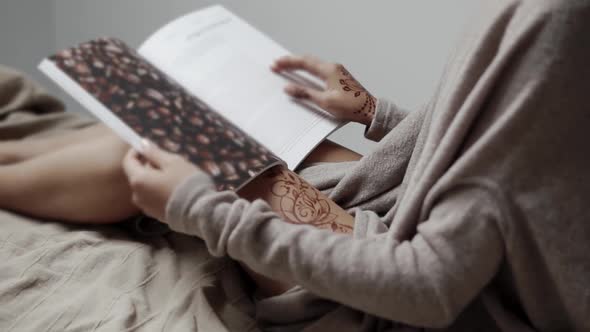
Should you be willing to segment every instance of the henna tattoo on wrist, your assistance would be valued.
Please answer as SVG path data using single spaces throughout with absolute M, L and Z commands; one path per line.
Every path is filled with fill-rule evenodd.
M 353 114 L 362 115 L 366 117 L 371 117 L 375 114 L 376 104 L 376 98 L 371 95 L 351 74 L 345 67 L 340 67 L 341 73 L 345 78 L 339 80 L 343 90 L 347 92 L 353 92 L 355 99 L 359 97 L 364 96 L 365 100 L 362 106 L 357 110 L 353 112 Z
M 271 194 L 279 200 L 279 208 L 286 221 L 295 224 L 308 224 L 323 229 L 329 229 L 334 232 L 343 233 L 351 233 L 353 229 L 352 226 L 337 222 L 337 215 L 333 213 L 328 200 L 321 197 L 321 195 L 319 191 L 303 181 L 298 177 L 284 169 L 275 168 L 268 171 L 268 175 L 272 180 Z

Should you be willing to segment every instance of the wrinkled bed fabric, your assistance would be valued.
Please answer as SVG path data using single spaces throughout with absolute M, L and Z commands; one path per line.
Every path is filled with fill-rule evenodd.
M 99 227 L 71 226 L 0 211 L 0 331 L 30 331 L 97 330 L 244 331 L 262 329 L 278 331 L 397 331 L 416 330 L 391 320 L 423 326 L 445 325 L 448 331 L 584 331 L 590 329 L 588 292 L 590 239 L 587 202 L 590 192 L 586 175 L 590 166 L 585 147 L 590 138 L 587 90 L 590 85 L 589 2 L 584 0 L 487 0 L 481 15 L 456 51 L 433 100 L 423 109 L 407 113 L 382 100 L 367 137 L 381 141 L 375 150 L 358 162 L 314 165 L 299 173 L 356 215 L 355 239 L 300 226 L 298 239 L 293 237 L 296 227 L 274 219 L 263 203 L 249 205 L 229 193 L 211 193 L 197 176 L 176 191 L 169 213 L 174 229 L 204 236 L 206 242 L 176 233 L 145 238 L 120 226 Z M 91 122 L 59 111 L 62 105 L 19 76 L 2 68 L 0 75 L 0 139 L 21 138 L 85 126 Z M 223 255 L 227 254 L 271 275 L 293 278 L 301 285 L 280 296 L 254 301 L 238 267 Z M 242 219 L 228 218 L 227 209 L 234 209 Z

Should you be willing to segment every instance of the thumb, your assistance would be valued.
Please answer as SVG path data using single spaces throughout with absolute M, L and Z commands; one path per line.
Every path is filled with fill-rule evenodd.
M 285 88 L 285 92 L 292 97 L 299 99 L 305 100 L 309 100 L 323 108 L 325 105 L 326 100 L 325 91 L 321 91 L 313 88 L 307 87 L 300 85 L 290 84 Z
M 142 157 L 152 165 L 157 168 L 161 168 L 169 162 L 169 161 L 174 155 L 161 149 L 153 143 L 145 139 L 143 139 L 141 143 L 141 147 L 139 151 Z

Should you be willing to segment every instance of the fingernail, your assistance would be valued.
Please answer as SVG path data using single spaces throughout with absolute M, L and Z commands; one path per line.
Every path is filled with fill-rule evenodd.
M 305 90 L 298 87 L 291 86 L 289 89 L 288 93 L 292 96 L 296 98 L 300 98 L 304 99 L 309 98 L 309 93 Z
M 150 149 L 151 145 L 150 141 L 144 138 L 144 139 L 141 140 L 140 151 L 138 152 L 142 153 L 145 152 Z
M 285 88 L 285 92 L 286 92 L 291 95 L 295 95 L 294 96 L 298 93 L 299 89 L 295 86 L 291 85 L 289 85 Z

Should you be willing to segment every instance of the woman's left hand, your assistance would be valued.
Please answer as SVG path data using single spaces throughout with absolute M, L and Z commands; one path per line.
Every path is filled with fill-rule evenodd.
M 165 223 L 166 208 L 168 201 L 172 195 L 174 189 L 190 176 L 196 172 L 202 172 L 200 169 L 179 155 L 172 154 L 162 150 L 153 144 L 145 142 L 141 152 L 130 150 L 125 157 L 123 163 L 123 167 L 128 179 L 132 192 L 132 200 L 135 205 L 146 214 Z

